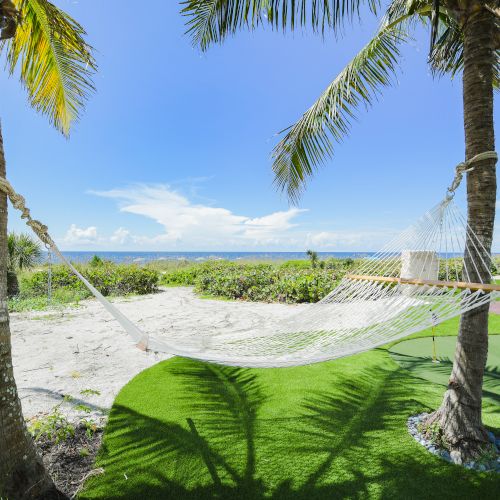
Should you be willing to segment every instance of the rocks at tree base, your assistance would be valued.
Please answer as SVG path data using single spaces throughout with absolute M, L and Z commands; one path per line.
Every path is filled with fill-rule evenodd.
M 458 451 L 449 451 L 440 447 L 435 443 L 430 440 L 426 439 L 424 435 L 419 432 L 418 428 L 420 423 L 423 422 L 428 415 L 426 412 L 419 415 L 409 417 L 407 424 L 408 430 L 410 434 L 416 441 L 427 449 L 431 453 L 450 463 L 461 465 L 467 469 L 474 470 L 481 472 L 495 472 L 500 473 L 500 437 L 496 437 L 491 431 L 488 431 L 488 439 L 492 446 L 492 452 L 495 452 L 497 456 L 490 457 L 486 456 L 483 460 L 463 463 L 461 455 Z
M 462 457 L 460 453 L 460 452 L 453 450 L 455 451 L 451 451 L 450 455 L 451 459 L 452 462 L 457 465 L 462 465 Z M 470 462 L 473 463 L 475 462 Z

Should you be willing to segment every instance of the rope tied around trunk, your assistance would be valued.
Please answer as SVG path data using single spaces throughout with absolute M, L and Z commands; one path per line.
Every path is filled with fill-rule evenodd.
M 453 182 L 447 190 L 447 194 L 445 200 L 447 201 L 451 200 L 454 196 L 456 191 L 460 185 L 464 174 L 470 171 L 474 170 L 475 166 L 470 166 L 479 161 L 490 159 L 498 160 L 498 154 L 494 151 L 489 151 L 480 153 L 468 160 L 460 163 L 456 166 L 455 171 L 455 176 Z
M 4 178 L 0 178 L 0 191 L 4 192 L 12 203 L 13 207 L 21 212 L 21 218 L 26 219 L 26 223 L 46 246 L 53 247 L 54 243 L 48 233 L 48 227 L 39 221 L 31 217 L 30 210 L 26 205 L 26 201 L 24 197 L 16 192 L 10 183 Z
M 31 217 L 30 210 L 26 205 L 26 201 L 24 197 L 16 192 L 10 183 L 4 178 L 0 177 L 0 191 L 6 194 L 15 209 L 21 211 L 21 218 L 26 220 L 26 223 L 44 244 L 48 251 L 52 251 L 62 262 L 68 266 L 71 270 L 83 283 L 108 312 L 115 318 L 141 349 L 146 349 L 148 344 L 148 335 L 144 333 L 138 328 L 104 297 L 78 270 L 71 262 L 66 259 L 48 233 L 48 227 L 41 222 Z

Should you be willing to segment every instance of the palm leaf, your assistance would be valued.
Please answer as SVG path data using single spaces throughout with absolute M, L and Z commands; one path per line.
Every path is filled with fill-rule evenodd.
M 381 0 L 184 0 L 182 13 L 188 17 L 187 26 L 187 32 L 191 37 L 194 45 L 206 50 L 211 44 L 223 42 L 227 37 L 244 28 L 251 30 L 263 24 L 270 24 L 274 29 L 291 30 L 306 26 L 314 31 L 323 33 L 328 29 L 338 30 L 347 22 L 359 17 L 361 7 L 366 4 L 372 12 L 376 12 Z
M 351 123 L 360 104 L 370 105 L 380 92 L 381 88 L 391 84 L 397 68 L 397 64 L 400 53 L 398 46 L 409 38 L 406 32 L 392 25 L 381 29 L 371 41 L 363 48 L 326 89 L 317 101 L 303 115 L 297 123 L 287 130 L 286 134 L 273 150 L 273 169 L 275 176 L 275 181 L 280 189 L 285 190 L 292 201 L 297 201 L 308 177 L 312 176 L 316 167 L 324 163 L 333 153 L 332 139 L 338 143 L 349 132 Z
M 42 258 L 42 250 L 40 245 L 36 239 L 30 235 L 25 233 L 17 234 L 12 232 L 8 234 L 8 241 L 9 263 L 10 268 L 15 271 L 19 270 L 30 269 L 40 262 Z
M 459 27 L 454 23 L 450 23 L 442 29 L 430 55 L 429 62 L 435 75 L 441 75 L 449 73 L 452 77 L 463 70 L 463 34 Z
M 46 0 L 16 0 L 16 4 L 21 14 L 22 21 L 17 30 L 15 37 L 2 45 L 7 51 L 8 71 L 12 74 L 19 68 L 21 82 L 27 91 L 30 103 L 35 109 L 47 116 L 55 127 L 67 135 L 72 122 L 78 119 L 88 97 L 94 90 L 92 74 L 97 70 L 91 47 L 85 41 L 86 33 L 82 26 L 68 15 Z
M 394 23 L 399 23 L 403 19 L 409 19 L 412 15 L 424 16 L 428 19 L 430 19 L 432 12 L 432 4 L 431 0 L 393 0 L 389 5 L 384 16 L 383 26 L 384 25 L 388 26 Z

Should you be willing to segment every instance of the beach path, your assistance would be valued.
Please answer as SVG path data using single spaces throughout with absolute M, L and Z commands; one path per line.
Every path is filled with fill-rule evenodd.
M 136 348 L 128 336 L 111 316 L 94 300 L 85 300 L 78 306 L 50 310 L 11 314 L 14 371 L 26 419 L 50 413 L 57 404 L 61 412 L 71 419 L 86 417 L 99 420 L 104 418 L 121 388 L 139 372 L 170 356 L 169 355 L 142 351 Z M 157 294 L 115 299 L 113 303 L 144 331 L 154 336 L 162 336 L 166 339 L 214 329 L 221 333 L 237 328 L 247 328 L 254 324 L 274 322 L 286 317 L 299 306 L 288 305 L 202 299 L 197 297 L 190 287 L 164 288 Z

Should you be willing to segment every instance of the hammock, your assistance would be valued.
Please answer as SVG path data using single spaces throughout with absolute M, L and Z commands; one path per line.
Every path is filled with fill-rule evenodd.
M 31 218 L 23 197 L 17 194 L 5 179 L 0 179 L 0 187 L 9 197 L 14 207 L 22 211 L 22 216 L 40 238 L 78 277 L 98 300 L 121 325 L 141 349 L 161 352 L 229 365 L 249 367 L 279 367 L 309 364 L 350 355 L 378 347 L 440 323 L 475 308 L 486 305 L 500 296 L 500 286 L 493 284 L 491 257 L 454 202 L 453 197 L 463 175 L 473 162 L 488 158 L 496 158 L 496 152 L 486 152 L 457 167 L 456 177 L 445 198 L 410 227 L 391 241 L 378 253 L 364 259 L 358 269 L 345 276 L 334 290 L 319 302 L 292 312 L 287 319 L 276 324 L 254 324 L 251 328 L 220 332 L 215 327 L 203 333 L 169 334 L 168 338 L 151 338 L 129 320 L 81 275 L 77 269 L 63 256 L 49 235 L 46 226 Z

